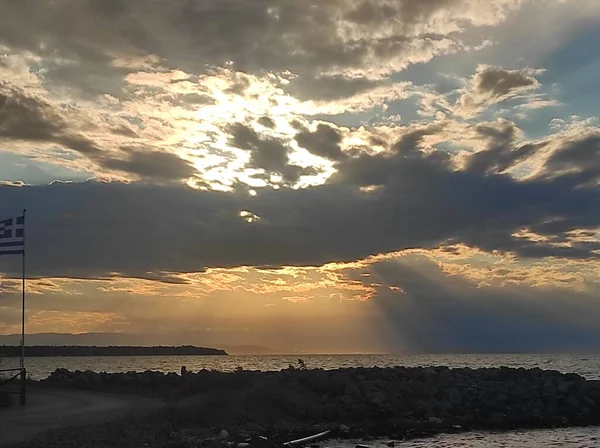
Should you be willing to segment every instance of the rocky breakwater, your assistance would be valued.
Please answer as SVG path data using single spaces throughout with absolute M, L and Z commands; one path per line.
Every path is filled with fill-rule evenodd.
M 280 372 L 239 371 L 232 373 L 205 371 L 187 374 L 185 379 L 179 375 L 153 372 L 114 374 L 57 370 L 42 383 L 91 390 L 133 393 L 167 397 L 177 400 L 177 405 L 171 409 L 170 422 L 178 427 L 210 431 L 225 429 L 245 435 L 261 434 L 276 438 L 280 435 L 302 435 L 309 431 L 332 430 L 334 435 L 347 437 L 386 436 L 397 438 L 426 433 L 447 431 L 596 425 L 600 425 L 600 382 L 588 381 L 576 374 L 563 374 L 553 371 L 500 368 L 474 369 L 450 369 L 442 367 L 412 368 L 357 368 L 333 370 L 286 369 Z

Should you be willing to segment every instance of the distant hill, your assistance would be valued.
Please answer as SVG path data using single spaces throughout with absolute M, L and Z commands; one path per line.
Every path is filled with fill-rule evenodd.
M 218 346 L 230 354 L 249 355 L 280 353 L 280 350 L 254 345 L 239 345 L 233 342 L 207 340 L 206 335 L 199 335 L 192 332 L 173 334 L 146 334 L 124 333 L 83 333 L 79 334 L 59 333 L 38 333 L 26 335 L 26 344 L 33 346 L 153 346 L 185 346 L 190 345 L 197 346 L 201 345 Z M 20 344 L 21 334 L 10 334 L 8 335 L 0 335 L 0 345 L 16 346 Z
M 229 355 L 223 350 L 211 348 L 188 346 L 171 347 L 167 346 L 156 346 L 152 347 L 134 346 L 26 346 L 26 356 L 31 357 L 63 357 L 70 356 L 74 357 L 87 356 L 172 356 L 195 355 Z M 0 354 L 10 357 L 16 357 L 20 356 L 21 350 L 20 346 L 5 346 L 0 346 Z

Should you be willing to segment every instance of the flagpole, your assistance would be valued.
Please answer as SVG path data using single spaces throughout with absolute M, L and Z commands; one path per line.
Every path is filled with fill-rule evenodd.
M 25 348 L 25 309 L 26 287 L 26 279 L 25 246 L 26 232 L 25 228 L 26 226 L 26 222 L 25 217 L 26 211 L 24 208 L 23 213 L 23 243 L 22 266 L 22 305 L 21 340 L 21 351 L 20 368 L 23 369 L 24 368 Z

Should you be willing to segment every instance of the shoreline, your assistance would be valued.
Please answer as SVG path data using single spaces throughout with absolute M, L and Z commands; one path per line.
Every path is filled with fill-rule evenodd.
M 78 345 L 70 346 L 44 346 L 35 345 L 27 347 L 27 357 L 40 358 L 81 357 L 117 357 L 150 356 L 230 356 L 225 350 L 220 349 L 187 345 L 188 346 L 82 346 Z M 21 353 L 21 346 L 0 345 L 0 356 L 8 358 L 18 358 Z
M 352 368 L 332 370 L 285 369 L 279 372 L 239 371 L 228 373 L 212 371 L 189 372 L 184 376 L 157 372 L 121 373 L 70 372 L 60 368 L 45 380 L 31 382 L 37 387 L 81 390 L 91 392 L 125 394 L 159 398 L 166 404 L 161 410 L 141 419 L 112 424 L 111 428 L 89 429 L 97 438 L 102 430 L 107 434 L 96 444 L 81 440 L 82 444 L 93 447 L 109 446 L 111 437 L 127 428 L 134 438 L 154 440 L 149 446 L 196 446 L 233 448 L 251 438 L 249 448 L 263 448 L 266 442 L 255 438 L 263 435 L 270 441 L 267 446 L 278 446 L 284 442 L 329 430 L 332 438 L 367 440 L 374 438 L 404 440 L 444 433 L 489 430 L 536 429 L 600 425 L 600 381 L 587 380 L 578 375 L 535 369 L 484 368 L 480 369 L 451 369 L 443 367 L 397 368 Z M 230 434 L 225 443 L 218 436 L 223 428 Z M 70 437 L 81 437 L 74 430 Z M 61 446 L 36 444 L 30 446 Z

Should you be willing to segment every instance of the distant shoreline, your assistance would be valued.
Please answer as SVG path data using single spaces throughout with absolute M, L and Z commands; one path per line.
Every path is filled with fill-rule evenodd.
M 139 346 L 27 346 L 26 351 L 26 357 L 81 357 L 126 356 L 184 356 L 188 355 L 201 356 L 228 356 L 227 352 L 221 349 L 191 346 L 155 346 L 151 347 Z M 0 346 L 0 356 L 11 357 L 19 357 L 21 352 L 20 346 Z

